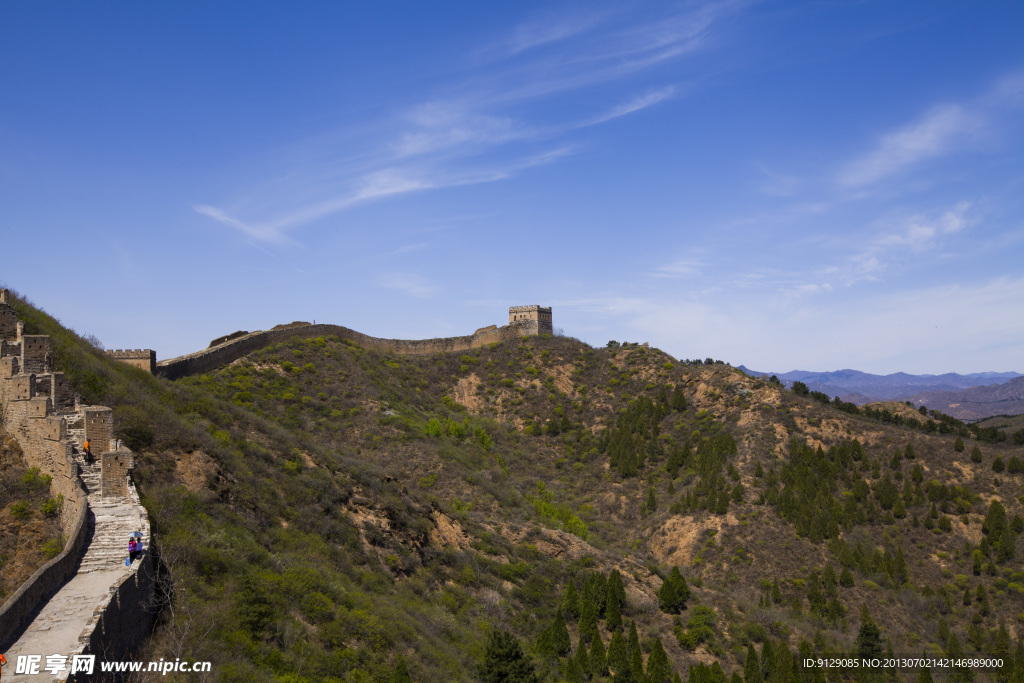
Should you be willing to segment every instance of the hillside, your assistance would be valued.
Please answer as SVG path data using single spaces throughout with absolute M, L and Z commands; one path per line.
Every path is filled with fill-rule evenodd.
M 355 680 L 475 680 L 494 629 L 512 632 L 543 679 L 582 680 L 579 667 L 607 654 L 623 681 L 636 660 L 657 671 L 661 650 L 681 678 L 701 663 L 743 676 L 750 651 L 764 658 L 762 673 L 797 667 L 797 655 L 840 655 L 861 649 L 877 623 L 879 653 L 1005 653 L 1008 664 L 1024 623 L 1024 571 L 1020 570 L 1024 452 L 1011 442 L 979 444 L 965 425 L 939 414 L 916 417 L 802 396 L 723 364 L 682 364 L 658 350 L 634 345 L 595 349 L 568 337 L 523 337 L 464 353 L 400 356 L 374 351 L 337 336 L 297 339 L 260 350 L 213 372 L 172 382 L 112 362 L 43 313 L 19 302 L 29 333 L 52 334 L 56 361 L 86 398 L 114 406 L 116 433 L 139 455 L 134 478 L 151 517 L 163 575 L 161 620 L 141 659 L 210 659 L 217 680 L 296 681 Z M 661 591 L 676 567 L 689 590 Z

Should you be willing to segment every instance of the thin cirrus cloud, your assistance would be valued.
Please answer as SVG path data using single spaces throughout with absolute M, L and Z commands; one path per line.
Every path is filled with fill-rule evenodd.
M 648 92 L 620 105 L 614 107 L 602 114 L 581 124 L 583 126 L 595 125 L 613 120 L 642 110 L 655 105 L 675 95 L 677 88 L 673 84 L 657 90 Z
M 905 171 L 923 162 L 960 149 L 983 136 L 996 126 L 1001 116 L 1024 105 L 1024 71 L 1016 71 L 999 79 L 993 87 L 972 102 L 943 104 L 932 107 L 914 122 L 897 130 L 882 135 L 872 150 L 848 163 L 839 170 L 837 177 L 838 185 L 847 188 L 863 188 Z
M 649 273 L 650 276 L 660 278 L 669 278 L 676 279 L 698 274 L 709 264 L 700 260 L 688 259 L 680 259 L 656 268 L 654 272 Z
M 652 107 L 678 94 L 676 85 L 650 90 L 598 114 L 569 123 L 530 122 L 503 110 L 510 106 L 555 97 L 567 91 L 621 79 L 699 47 L 716 19 L 735 8 L 737 3 L 713 3 L 682 14 L 608 26 L 607 13 L 570 17 L 551 25 L 525 23 L 504 42 L 498 60 L 467 72 L 461 82 L 452 82 L 445 90 L 463 92 L 458 98 L 430 97 L 395 119 L 383 142 L 371 143 L 368 153 L 358 154 L 359 166 L 345 170 L 345 163 L 328 164 L 330 178 L 307 178 L 315 169 L 297 169 L 297 173 L 284 174 L 286 178 L 305 177 L 301 187 L 288 180 L 259 187 L 261 209 L 254 218 L 211 204 L 194 205 L 195 212 L 237 230 L 251 240 L 277 245 L 295 244 L 290 235 L 296 228 L 362 203 L 423 191 L 502 180 L 537 166 L 554 162 L 575 152 L 581 146 L 563 138 L 576 130 L 601 124 Z M 309 187 L 322 187 L 323 198 L 295 199 L 309 194 Z
M 889 177 L 925 160 L 941 155 L 977 131 L 982 122 L 978 115 L 958 105 L 943 105 L 934 108 L 917 121 L 902 129 L 884 135 L 874 149 L 841 169 L 838 179 L 841 186 L 853 188 L 867 186 Z

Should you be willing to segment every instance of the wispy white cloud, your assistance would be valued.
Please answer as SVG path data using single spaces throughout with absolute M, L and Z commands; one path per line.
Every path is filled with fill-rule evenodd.
M 837 174 L 838 185 L 848 188 L 862 188 L 903 172 L 923 162 L 959 149 L 980 138 L 990 130 L 1000 116 L 1024 106 L 1024 72 L 1018 71 L 1004 76 L 978 98 L 965 103 L 949 103 L 933 106 L 913 123 L 882 135 L 871 150 L 843 166 Z
M 976 132 L 981 124 L 980 117 L 958 105 L 950 104 L 935 107 L 914 123 L 899 130 L 884 135 L 873 150 L 850 163 L 840 170 L 838 180 L 841 185 L 854 188 L 873 184 L 918 163 L 946 152 L 955 144 Z
M 467 144 L 492 146 L 531 136 L 529 128 L 511 118 L 476 114 L 468 111 L 463 103 L 449 102 L 432 102 L 416 106 L 407 117 L 414 129 L 404 132 L 393 146 L 397 154 L 402 157 L 424 154 Z
M 418 243 L 412 244 L 403 245 L 382 255 L 383 256 L 393 256 L 406 253 L 410 253 L 420 251 L 426 249 L 428 245 L 425 243 Z
M 702 269 L 708 265 L 705 261 L 693 259 L 678 259 L 667 264 L 657 267 L 653 272 L 649 273 L 650 276 L 661 278 L 680 278 L 700 274 Z
M 897 231 L 882 235 L 877 242 L 878 246 L 889 247 L 903 247 L 908 248 L 915 252 L 921 252 L 935 245 L 936 241 L 943 236 L 959 232 L 976 220 L 968 214 L 972 206 L 971 202 L 961 202 L 934 219 L 919 215 L 914 216 L 905 222 Z
M 611 25 L 605 12 L 537 16 L 513 30 L 491 53 L 487 64 L 468 63 L 462 75 L 434 90 L 445 94 L 424 99 L 399 116 L 380 121 L 378 133 L 362 142 L 366 149 L 347 148 L 332 159 L 318 153 L 316 164 L 260 185 L 243 201 L 229 207 L 206 204 L 193 207 L 196 212 L 236 229 L 250 239 L 280 246 L 292 241 L 290 234 L 298 227 L 366 202 L 425 191 L 503 180 L 540 165 L 550 164 L 577 151 L 581 146 L 566 137 L 581 128 L 600 124 L 649 108 L 678 94 L 675 84 L 648 91 L 605 111 L 568 121 L 530 121 L 524 114 L 534 103 L 576 89 L 630 76 L 700 47 L 716 20 L 743 4 L 738 2 L 717 2 L 667 16 L 634 18 Z
M 500 43 L 501 52 L 511 55 L 517 55 L 531 49 L 560 42 L 587 32 L 603 22 L 609 15 L 605 12 L 586 14 L 579 13 L 558 15 L 548 12 L 541 16 L 537 17 L 516 27 L 509 36 Z
M 582 124 L 586 126 L 600 124 L 647 108 L 674 96 L 677 87 L 673 85 L 649 92 L 617 106 Z
M 440 287 L 432 284 L 424 278 L 416 274 L 404 273 L 390 273 L 379 276 L 378 283 L 383 287 L 394 290 L 418 298 L 429 298 L 441 291 Z

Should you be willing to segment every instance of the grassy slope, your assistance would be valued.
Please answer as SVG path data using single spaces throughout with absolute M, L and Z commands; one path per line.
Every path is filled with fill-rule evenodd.
M 162 560 L 169 571 L 167 606 L 146 657 L 210 659 L 224 680 L 386 680 L 400 655 L 417 680 L 472 680 L 489 628 L 506 628 L 531 646 L 554 614 L 566 584 L 593 570 L 621 570 L 628 595 L 624 616 L 635 621 L 647 648 L 659 636 L 679 670 L 699 659 L 718 658 L 726 671 L 739 670 L 748 642 L 785 641 L 794 651 L 802 639 L 838 652 L 852 647 L 861 605 L 867 605 L 898 653 L 941 650 L 940 619 L 949 625 L 968 654 L 968 634 L 987 650 L 1001 621 L 1014 633 L 1023 612 L 1024 575 L 1013 560 L 972 571 L 972 552 L 982 542 L 981 521 L 993 496 L 1003 500 L 1010 518 L 1021 512 L 1021 474 L 992 473 L 992 460 L 1021 454 L 1013 444 L 982 444 L 983 462 L 977 465 L 952 447 L 954 437 L 852 416 L 722 366 L 685 367 L 652 348 L 591 349 L 573 340 L 532 338 L 463 354 L 397 358 L 327 338 L 274 346 L 217 372 L 172 384 L 102 358 L 50 318 L 22 305 L 29 332 L 55 335 L 56 356 L 80 392 L 115 409 L 116 429 L 140 455 L 135 477 L 152 517 Z M 858 438 L 866 457 L 838 468 L 825 494 L 840 505 L 861 477 L 873 487 L 887 477 L 901 489 L 919 463 L 926 476 L 919 491 L 912 484 L 905 517 L 897 518 L 870 494 L 856 506 L 842 537 L 870 557 L 855 561 L 832 541 L 797 534 L 802 492 L 792 479 L 790 437 L 842 460 L 840 445 Z M 657 400 L 663 385 L 684 386 L 687 408 L 663 411 L 657 435 L 637 443 L 647 459 L 636 477 L 623 478 L 611 469 L 602 432 L 637 395 Z M 842 559 L 853 566 L 854 585 L 835 590 L 843 614 L 816 614 L 807 597 L 814 570 L 843 569 Z M 656 590 L 672 565 L 679 565 L 694 589 L 690 608 L 675 620 L 657 609 Z M 711 636 L 692 653 L 679 644 L 696 603 L 714 608 Z M 949 512 L 951 531 L 924 528 L 938 483 L 965 487 L 936 507 Z M 870 555 L 904 551 L 910 580 L 901 587 Z M 709 492 L 735 488 L 743 484 L 743 502 L 706 510 Z M 964 589 L 982 585 L 990 598 L 987 612 L 963 604 Z M 722 457 L 710 445 L 726 433 L 737 446 Z M 917 456 L 892 467 L 892 454 L 910 444 Z M 556 679 L 559 664 L 537 658 L 538 667 Z M 779 603 L 770 598 L 772 581 L 779 581 Z M 654 510 L 644 505 L 653 490 Z

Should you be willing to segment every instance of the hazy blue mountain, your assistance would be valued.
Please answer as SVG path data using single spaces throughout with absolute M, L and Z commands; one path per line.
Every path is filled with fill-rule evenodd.
M 972 421 L 996 415 L 1013 415 L 1024 414 L 1024 377 L 1018 377 L 1002 383 L 950 391 L 925 391 L 906 398 L 916 405 L 924 405 L 930 409 L 934 409 L 966 421 Z
M 877 375 L 850 369 L 827 372 L 820 372 L 797 370 L 783 373 L 755 371 L 740 365 L 740 369 L 752 376 L 769 376 L 774 374 L 788 387 L 796 381 L 802 381 L 812 390 L 859 404 L 883 400 L 909 400 L 913 397 L 924 392 L 954 392 L 989 385 L 1001 385 L 1024 375 L 1016 372 L 986 372 L 966 374 L 948 373 L 937 375 L 915 375 L 901 372 L 887 375 Z

